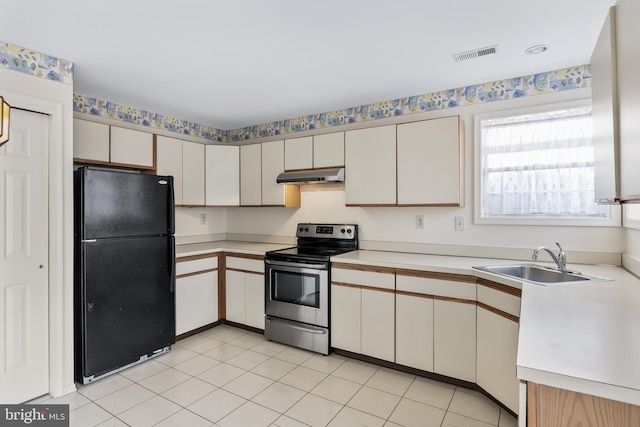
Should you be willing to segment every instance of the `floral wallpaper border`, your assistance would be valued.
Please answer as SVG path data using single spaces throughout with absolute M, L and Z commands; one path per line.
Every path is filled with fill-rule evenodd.
M 73 84 L 74 65 L 73 62 L 58 58 L 26 48 L 21 46 L 0 41 L 0 66 L 5 68 L 48 79 L 61 82 L 67 84 Z
M 74 111 L 196 137 L 218 142 L 236 142 L 265 137 L 281 135 L 290 135 L 299 132 L 379 119 L 504 100 L 586 87 L 591 87 L 591 65 L 582 65 L 563 69 L 429 93 L 343 109 L 229 130 L 222 130 L 207 126 L 79 94 L 74 94 L 73 105 Z M 74 66 L 72 62 L 61 59 L 16 45 L 0 41 L 0 66 L 35 76 L 68 84 L 73 84 Z
M 109 119 L 118 120 L 129 123 L 177 133 L 183 135 L 189 135 L 213 141 L 222 142 L 228 142 L 226 136 L 227 132 L 212 127 L 191 122 L 160 114 L 138 109 L 83 95 L 74 94 L 73 101 L 73 108 L 75 112 L 85 113 Z
M 202 125 L 81 95 L 74 95 L 74 111 L 151 127 L 220 142 L 234 142 L 279 135 L 290 135 L 299 132 L 379 119 L 485 103 L 587 87 L 591 86 L 591 65 L 583 65 L 558 70 L 435 92 L 327 112 L 225 131 Z

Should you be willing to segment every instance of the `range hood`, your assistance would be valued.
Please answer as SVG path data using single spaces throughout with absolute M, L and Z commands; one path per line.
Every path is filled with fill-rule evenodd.
M 343 168 L 328 168 L 326 169 L 307 170 L 284 172 L 277 176 L 277 183 L 292 184 L 307 184 L 330 183 L 344 183 L 345 169 Z

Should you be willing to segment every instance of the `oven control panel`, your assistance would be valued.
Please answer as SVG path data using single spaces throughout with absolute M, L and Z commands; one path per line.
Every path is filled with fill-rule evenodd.
M 332 239 L 352 239 L 356 237 L 357 231 L 357 225 L 349 224 L 324 224 L 300 223 L 298 226 L 296 236 L 301 237 L 334 238 Z

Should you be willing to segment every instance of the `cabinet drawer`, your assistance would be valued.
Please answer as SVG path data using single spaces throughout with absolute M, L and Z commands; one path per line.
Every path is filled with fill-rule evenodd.
M 216 256 L 214 257 L 210 257 L 185 261 L 180 261 L 179 257 L 176 261 L 176 274 L 177 276 L 209 270 L 216 269 L 218 268 L 218 257 Z
M 438 296 L 463 299 L 474 301 L 476 300 L 476 287 L 475 283 L 451 281 L 424 277 L 408 276 L 398 274 L 396 277 L 396 290 Z
M 519 317 L 520 311 L 520 298 L 514 295 L 482 285 L 478 285 L 477 290 L 477 299 L 479 303 L 482 303 L 517 317 Z
M 264 273 L 265 268 L 263 260 L 258 260 L 245 258 L 233 257 L 226 257 L 226 267 L 228 268 L 255 272 L 260 273 Z
M 334 282 L 350 284 L 387 289 L 395 289 L 395 274 L 387 273 L 382 273 L 370 271 L 361 271 L 348 269 L 334 268 L 332 271 L 332 275 L 331 280 Z

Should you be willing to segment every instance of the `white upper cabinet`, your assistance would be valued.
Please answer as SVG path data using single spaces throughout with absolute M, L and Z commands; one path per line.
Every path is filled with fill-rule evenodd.
M 262 179 L 262 206 L 275 206 L 296 207 L 300 207 L 300 189 L 298 185 L 292 185 L 278 184 L 276 181 L 278 175 L 284 171 L 285 154 L 284 147 L 284 140 L 278 140 L 265 143 L 262 143 L 262 161 L 261 165 Z
M 211 206 L 239 206 L 240 202 L 239 173 L 240 160 L 239 157 L 239 146 L 205 145 L 206 157 L 206 184 L 205 189 L 206 193 L 206 205 Z
M 329 134 L 315 135 L 313 138 L 313 167 L 316 168 L 343 167 L 345 163 L 344 158 L 344 132 L 338 132 Z
M 76 162 L 109 166 L 115 166 L 132 169 L 155 170 L 156 164 L 154 134 L 74 118 L 74 158 Z
M 94 161 L 108 163 L 110 160 L 110 145 L 109 141 L 110 135 L 109 125 L 87 121 L 85 120 L 73 119 L 73 155 L 75 160 L 82 161 Z
M 205 203 L 205 145 L 187 141 L 183 141 L 183 205 L 194 206 L 203 206 Z
M 606 19 L 591 58 L 592 78 L 592 110 L 593 132 L 592 142 L 594 151 L 595 189 L 595 199 L 601 203 L 614 202 L 620 198 L 619 177 L 619 140 L 616 61 L 615 12 L 615 7 L 611 7 Z
M 277 176 L 284 171 L 284 140 L 262 143 L 262 205 L 273 205 L 280 206 L 284 205 L 284 185 L 276 183 Z
M 396 205 L 396 125 L 390 125 L 349 131 L 345 132 L 345 199 L 347 205 L 382 206 Z
M 111 126 L 111 163 L 126 166 L 143 167 L 149 169 L 155 169 L 154 144 L 154 134 L 113 126 Z
M 637 162 L 640 157 L 640 123 L 638 119 L 640 115 L 640 75 L 637 71 L 640 67 L 640 27 L 637 20 L 640 15 L 640 3 L 636 0 L 618 0 L 616 7 L 616 29 L 618 93 L 618 99 L 620 130 L 620 191 L 622 200 L 640 200 L 640 169 Z
M 290 139 L 285 140 L 285 161 L 284 170 L 290 171 L 293 170 L 313 169 L 313 136 Z
M 240 147 L 240 206 L 260 206 L 262 203 L 261 175 L 262 165 L 262 144 L 254 144 L 250 145 L 244 145 Z
M 463 125 L 458 116 L 401 124 L 397 125 L 397 205 L 406 205 L 463 206 L 464 202 L 463 186 L 464 180 L 464 171 L 462 162 L 464 141 L 463 134 Z
M 174 200 L 176 205 L 183 205 L 182 189 L 183 185 L 183 178 L 182 180 L 183 171 L 182 140 L 161 136 L 157 136 L 157 148 L 156 173 L 159 175 L 169 175 L 174 177 Z

